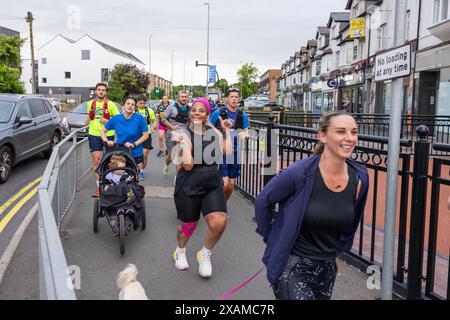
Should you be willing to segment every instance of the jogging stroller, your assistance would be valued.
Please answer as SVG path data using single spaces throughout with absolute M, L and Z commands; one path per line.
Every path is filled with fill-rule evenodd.
M 95 199 L 93 211 L 93 229 L 94 233 L 98 233 L 98 221 L 100 217 L 105 217 L 113 232 L 114 236 L 119 238 L 120 252 L 123 256 L 125 252 L 125 236 L 127 236 L 132 228 L 136 231 L 140 226 L 143 231 L 146 226 L 146 214 L 144 196 L 145 192 L 143 186 L 139 185 L 138 178 L 139 169 L 128 149 L 117 147 L 107 150 L 103 157 L 97 171 L 100 177 L 100 197 Z M 126 167 L 121 167 L 109 168 L 109 164 L 110 160 L 113 155 L 118 155 L 123 156 L 126 160 Z M 105 177 L 109 174 L 107 173 L 122 169 L 125 173 L 117 184 Z

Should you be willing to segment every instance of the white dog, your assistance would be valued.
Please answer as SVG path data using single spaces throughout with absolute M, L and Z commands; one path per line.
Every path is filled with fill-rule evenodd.
M 138 272 L 137 267 L 133 264 L 128 264 L 126 268 L 118 274 L 117 279 L 117 285 L 120 291 L 119 296 L 119 300 L 149 300 L 142 285 L 137 281 L 137 276 Z

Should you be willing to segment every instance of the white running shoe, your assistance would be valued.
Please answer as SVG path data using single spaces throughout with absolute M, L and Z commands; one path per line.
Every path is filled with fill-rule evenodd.
M 198 271 L 201 277 L 207 278 L 211 277 L 212 273 L 211 256 L 211 252 L 207 253 L 203 253 L 203 250 L 199 250 L 197 254 L 197 258 L 199 265 L 199 267 Z
M 187 261 L 186 254 L 186 248 L 178 248 L 174 251 L 173 256 L 173 258 L 175 262 L 175 268 L 178 270 L 187 270 L 189 269 L 189 265 Z
M 165 164 L 163 169 L 163 173 L 164 175 L 168 175 L 169 170 L 169 166 L 166 164 Z

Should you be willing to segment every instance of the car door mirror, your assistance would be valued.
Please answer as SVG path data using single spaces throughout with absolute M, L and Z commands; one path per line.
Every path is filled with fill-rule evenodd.
M 19 118 L 18 125 L 20 126 L 25 124 L 29 124 L 32 123 L 32 119 L 28 117 L 23 116 Z

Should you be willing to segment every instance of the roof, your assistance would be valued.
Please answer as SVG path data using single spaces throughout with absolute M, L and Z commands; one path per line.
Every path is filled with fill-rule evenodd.
M 319 26 L 318 28 L 318 32 L 321 34 L 325 34 L 325 35 L 330 33 L 330 29 L 327 27 Z
M 349 28 L 350 24 L 349 22 L 345 22 L 347 23 L 343 23 L 340 25 L 339 32 L 341 32 Z
M 307 46 L 307 50 L 309 50 L 309 48 L 313 47 L 317 47 L 317 41 L 315 40 L 309 40 Z
M 20 33 L 17 31 L 4 27 L 0 26 L 0 34 L 6 35 L 9 36 L 13 36 L 15 35 L 20 36 Z
M 327 25 L 328 28 L 332 27 L 331 26 L 332 21 L 339 22 L 350 22 L 350 12 L 332 12 L 330 15 Z
M 92 39 L 103 47 L 108 51 L 118 55 L 134 61 L 139 63 L 144 64 L 144 63 L 130 53 L 123 51 L 105 43 L 95 39 Z
M 43 96 L 41 95 L 23 94 L 17 94 L 5 93 L 1 93 L 0 96 L 0 100 L 5 101 L 12 102 L 16 102 L 22 99 L 27 98 L 33 98 L 31 97 L 39 98 L 43 98 Z
M 59 34 L 53 38 L 49 41 L 39 48 L 40 49 L 45 46 L 59 36 L 60 37 L 64 39 L 70 43 L 73 44 L 79 41 L 84 37 L 88 37 L 95 42 L 101 46 L 106 50 L 110 52 L 120 56 L 136 62 L 141 64 L 145 64 L 143 62 L 133 55 L 122 50 L 105 43 L 101 41 L 97 40 L 86 34 L 77 40 L 73 40 L 60 34 Z

